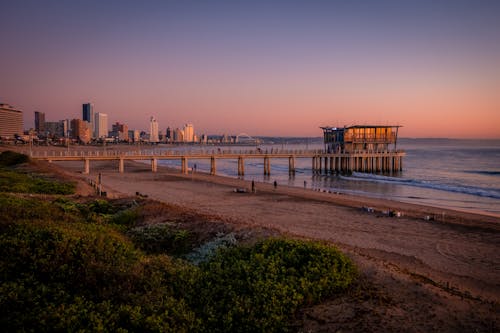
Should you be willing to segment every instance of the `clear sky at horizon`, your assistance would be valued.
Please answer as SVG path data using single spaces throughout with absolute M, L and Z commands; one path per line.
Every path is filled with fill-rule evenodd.
M 452 1 L 314 1 L 92 1 L 19 1 L 0 1 L 0 40 L 2 47 L 0 62 L 0 100 L 24 111 L 25 127 L 33 127 L 34 110 L 45 112 L 47 121 L 81 117 L 81 103 L 93 102 L 96 112 L 108 113 L 110 122 L 121 121 L 136 129 L 148 129 L 150 115 L 158 120 L 161 130 L 192 122 L 197 133 L 217 134 L 221 133 L 284 136 L 321 136 L 320 125 L 339 126 L 357 124 L 403 125 L 400 136 L 412 137 L 500 138 L 500 0 Z

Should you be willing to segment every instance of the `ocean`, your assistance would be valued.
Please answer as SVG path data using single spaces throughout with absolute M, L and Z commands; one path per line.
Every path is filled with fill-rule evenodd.
M 288 159 L 271 159 L 271 175 L 266 178 L 263 174 L 263 159 L 245 159 L 245 179 L 260 182 L 275 182 L 285 185 L 303 187 L 313 190 L 328 191 L 394 200 L 492 215 L 500 217 L 500 140 L 419 139 L 403 139 L 398 140 L 398 149 L 404 149 L 407 154 L 403 161 L 403 171 L 395 175 L 381 175 L 355 172 L 351 175 L 316 175 L 311 171 L 311 158 L 295 159 L 296 173 L 294 177 L 288 177 Z M 323 149 L 323 143 L 319 138 L 289 140 L 277 138 L 276 143 L 259 145 L 262 150 L 281 149 L 299 150 L 310 149 Z M 189 150 L 240 150 L 255 149 L 255 146 L 180 146 L 158 149 Z M 237 160 L 217 160 L 217 174 L 237 178 Z M 189 160 L 188 164 L 191 169 L 195 164 L 198 171 L 209 172 L 210 164 L 208 160 Z M 180 161 L 160 161 L 164 165 L 180 167 Z

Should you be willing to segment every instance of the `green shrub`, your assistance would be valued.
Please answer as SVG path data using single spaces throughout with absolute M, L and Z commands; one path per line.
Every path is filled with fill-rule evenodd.
M 139 227 L 131 229 L 127 233 L 133 242 L 140 248 L 148 253 L 168 253 L 177 255 L 182 254 L 190 250 L 191 237 L 192 237 L 191 233 L 187 230 L 181 229 L 177 229 L 171 226 L 164 224 L 159 224 L 155 225 L 151 225 Z
M 315 242 L 273 239 L 260 242 L 253 246 L 233 246 L 219 249 L 213 254 L 204 256 L 199 266 L 165 255 L 148 255 L 136 248 L 134 243 L 152 253 L 169 251 L 173 253 L 189 246 L 192 235 L 187 231 L 164 225 L 133 229 L 128 233 L 130 239 L 111 225 L 104 223 L 93 223 L 87 216 L 111 215 L 117 209 L 110 202 L 98 200 L 87 203 L 77 203 L 66 198 L 59 198 L 51 202 L 35 198 L 21 198 L 8 194 L 0 194 L 0 304 L 0 325 L 3 331 L 47 331 L 178 332 L 280 332 L 288 330 L 287 321 L 300 306 L 318 302 L 346 288 L 355 276 L 354 265 L 334 248 Z M 220 247 L 222 235 L 207 248 Z M 115 213 L 111 220 L 117 219 L 123 213 Z M 137 209 L 128 209 L 126 214 L 134 214 Z M 136 221 L 130 218 L 130 225 Z
M 50 194 L 63 194 L 61 195 L 73 194 L 75 190 L 75 184 L 73 183 L 62 182 L 41 178 L 41 176 L 32 176 L 21 172 L 5 169 L 0 169 L 0 192 L 23 193 Z
M 177 272 L 191 273 L 176 261 L 151 258 L 145 260 L 124 237 L 106 226 L 86 223 L 61 224 L 20 222 L 3 227 L 0 237 L 0 325 L 4 331 L 52 331 L 56 330 L 67 331 L 117 331 L 121 330 L 142 331 L 191 332 L 197 325 L 196 317 L 184 300 L 172 297 L 172 286 L 185 286 L 177 277 Z
M 81 221 L 81 217 L 77 214 L 71 213 L 69 215 L 50 202 L 37 198 L 26 198 L 18 197 L 12 194 L 0 193 L 0 224 L 12 224 L 21 221 L 25 221 L 44 220 L 49 219 L 60 222 L 70 222 Z
M 137 224 L 138 216 L 137 210 L 134 208 L 128 208 L 130 209 L 123 210 L 118 212 L 112 216 L 110 218 L 109 222 L 118 226 L 122 226 L 128 228 L 135 226 Z
M 208 332 L 279 332 L 287 330 L 287 319 L 302 305 L 317 302 L 347 287 L 355 277 L 355 269 L 351 262 L 334 248 L 317 243 L 279 239 L 273 239 L 259 243 L 253 247 L 238 247 L 223 249 L 209 262 L 201 265 L 202 274 L 194 301 L 204 322 L 204 326 Z
M 0 154 L 0 166 L 12 166 L 28 162 L 30 158 L 26 155 L 18 153 L 11 151 L 5 151 L 1 153 Z

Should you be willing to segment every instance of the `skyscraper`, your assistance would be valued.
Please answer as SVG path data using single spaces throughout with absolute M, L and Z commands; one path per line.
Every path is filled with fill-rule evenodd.
M 193 142 L 194 140 L 194 128 L 192 124 L 188 123 L 189 124 L 185 124 L 184 129 L 184 142 Z
M 95 120 L 94 118 L 95 130 L 94 137 L 97 138 L 104 138 L 108 136 L 108 118 L 107 114 L 101 113 L 95 113 Z
M 151 117 L 150 120 L 150 140 L 148 140 L 152 143 L 158 143 L 159 141 L 159 128 L 158 123 L 154 117 Z
M 45 113 L 37 111 L 35 111 L 35 130 L 37 133 L 38 134 L 45 134 L 46 129 L 45 126 Z
M 89 124 L 89 123 L 83 120 L 79 119 L 75 119 L 71 120 L 71 128 L 72 138 L 75 139 L 79 140 L 80 142 L 85 144 L 89 142 L 91 139 Z
M 130 138 L 129 137 L 129 132 L 128 127 L 126 124 L 122 124 L 118 122 L 116 122 L 116 123 L 112 125 L 112 129 L 111 136 L 118 140 L 119 141 L 124 141 L 128 142 Z
M 94 107 L 92 103 L 84 103 L 82 107 L 82 118 L 83 120 L 88 122 L 89 124 L 89 128 L 91 132 L 91 135 L 94 135 L 95 130 L 94 117 Z

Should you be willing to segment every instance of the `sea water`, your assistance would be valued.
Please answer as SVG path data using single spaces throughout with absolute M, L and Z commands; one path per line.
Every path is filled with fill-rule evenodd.
M 355 172 L 349 175 L 314 174 L 311 169 L 312 163 L 311 158 L 299 158 L 295 160 L 296 174 L 290 178 L 288 171 L 288 159 L 271 159 L 271 176 L 263 176 L 263 159 L 245 159 L 245 180 L 271 183 L 275 181 L 280 185 L 304 187 L 310 190 L 327 191 L 381 198 L 393 200 L 500 216 L 500 140 L 415 139 L 399 139 L 397 148 L 405 150 L 407 155 L 403 159 L 403 171 L 397 174 L 387 175 Z M 255 146 L 185 146 L 158 148 L 164 150 L 226 150 L 239 151 L 259 148 L 263 151 L 273 149 L 299 150 L 324 148 L 320 139 L 310 138 L 287 143 L 287 139 L 276 139 L 278 143 Z M 237 160 L 217 159 L 217 174 L 237 178 Z M 196 171 L 210 172 L 210 160 L 191 160 L 187 162 L 190 169 L 196 165 Z M 180 161 L 160 161 L 164 165 L 180 167 Z

